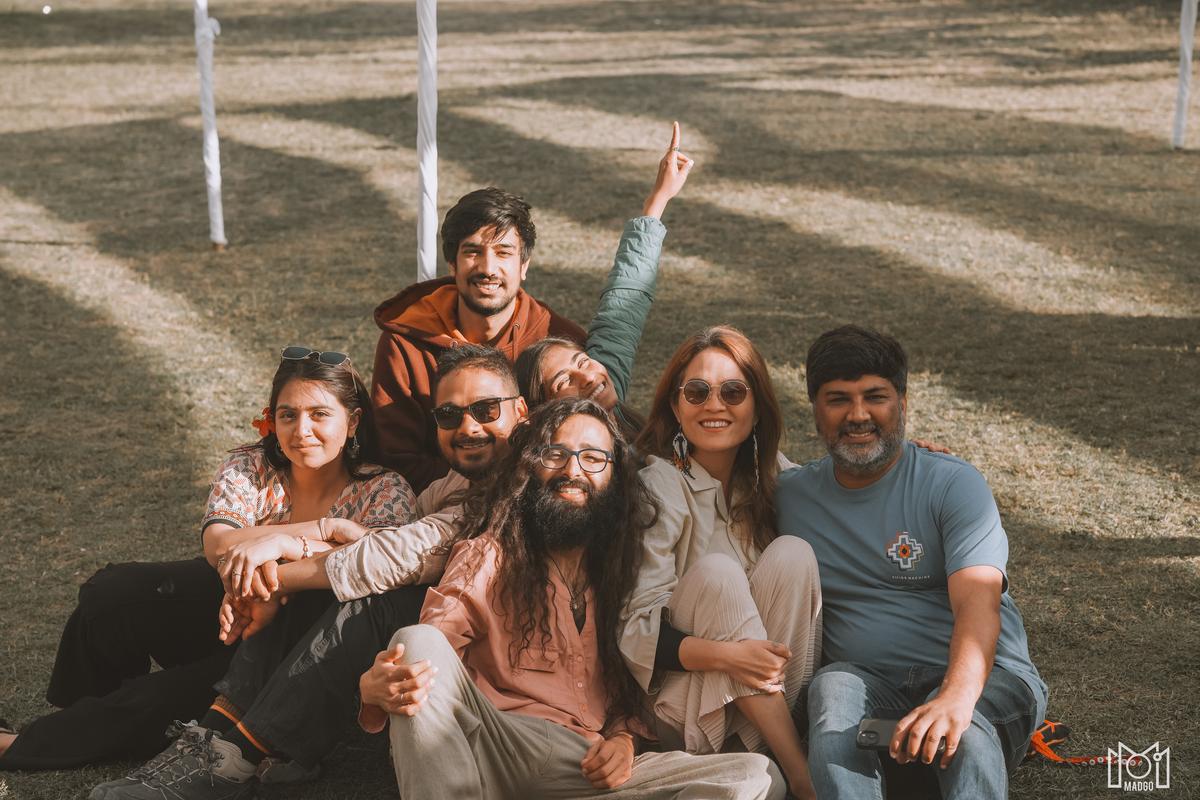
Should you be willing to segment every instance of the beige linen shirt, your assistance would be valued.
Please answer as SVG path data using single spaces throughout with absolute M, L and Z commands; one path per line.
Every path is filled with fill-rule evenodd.
M 469 481 L 459 473 L 453 471 L 433 483 L 417 497 L 415 511 L 417 521 L 402 526 L 373 529 L 359 540 L 334 551 L 327 557 L 325 566 L 332 590 L 340 603 L 382 593 L 401 586 L 438 582 L 445 567 L 447 555 L 442 546 L 457 533 L 462 509 L 457 496 L 469 487 Z
M 653 694 L 657 692 L 662 677 L 655 681 L 654 664 L 662 616 L 678 581 L 697 560 L 709 553 L 718 552 L 730 556 L 749 574 L 761 553 L 738 531 L 742 526 L 731 521 L 721 484 L 693 460 L 690 478 L 675 467 L 671 461 L 651 456 L 640 474 L 647 489 L 658 501 L 661 508 L 657 523 L 645 532 L 643 559 L 636 586 L 623 612 L 620 648 L 630 669 L 643 689 Z

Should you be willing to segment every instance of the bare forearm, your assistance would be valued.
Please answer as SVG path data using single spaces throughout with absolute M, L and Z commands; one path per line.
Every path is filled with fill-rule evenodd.
M 726 661 L 725 656 L 726 643 L 717 641 L 709 640 L 694 636 L 689 636 L 683 639 L 679 649 L 679 660 L 684 669 L 690 672 L 724 671 Z
M 329 549 L 329 545 L 322 541 L 323 538 L 319 519 L 295 523 L 237 528 L 219 523 L 211 525 L 205 530 L 203 539 L 205 556 L 211 565 L 215 567 L 219 559 L 238 543 L 255 539 L 267 535 L 278 535 L 299 540 L 302 537 L 309 540 L 309 553 L 316 553 Z M 299 543 L 296 558 L 301 558 L 303 547 Z
M 326 570 L 326 560 L 331 550 L 327 550 L 311 558 L 294 561 L 280 566 L 278 570 L 279 592 L 283 594 L 289 594 L 300 591 L 332 588 Z
M 991 670 L 1000 629 L 999 610 L 988 597 L 965 600 L 957 610 L 951 639 L 947 671 L 941 687 L 941 694 L 954 696 L 974 703 L 981 694 Z

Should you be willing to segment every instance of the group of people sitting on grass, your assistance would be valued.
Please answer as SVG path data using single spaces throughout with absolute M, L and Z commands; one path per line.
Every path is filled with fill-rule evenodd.
M 369 392 L 346 353 L 284 347 L 254 442 L 231 452 L 214 478 L 198 542 L 204 556 L 179 562 L 110 564 L 85 582 L 65 627 L 46 697 L 61 710 L 0 735 L 0 768 L 51 769 L 159 754 L 90 794 L 95 800 L 236 799 L 260 784 L 312 781 L 351 723 L 388 736 L 402 798 L 826 798 L 878 796 L 892 762 L 930 764 L 944 798 L 1001 798 L 1047 705 L 1047 689 L 1030 659 L 1022 619 L 1006 590 L 1007 539 L 986 480 L 967 463 L 905 436 L 907 356 L 895 338 L 852 324 L 827 331 L 810 344 L 806 361 L 807 391 L 828 457 L 797 467 L 779 452 L 784 421 L 767 365 L 753 342 L 732 326 L 706 327 L 685 338 L 661 372 L 651 405 L 642 412 L 625 404 L 632 369 L 655 290 L 665 207 L 685 183 L 693 161 L 680 152 L 677 127 L 642 215 L 627 223 L 593 321 L 586 332 L 522 290 L 536 238 L 528 204 L 494 187 L 467 194 L 447 213 L 441 231 L 450 276 L 409 287 L 375 309 L 381 333 Z M 862 747 L 860 723 L 889 719 L 884 735 Z

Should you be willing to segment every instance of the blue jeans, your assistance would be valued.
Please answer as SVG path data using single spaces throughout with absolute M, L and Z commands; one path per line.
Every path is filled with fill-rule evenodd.
M 815 676 L 808 691 L 809 741 L 809 762 L 816 794 L 822 800 L 884 798 L 884 786 L 880 759 L 888 754 L 856 747 L 857 726 L 864 717 L 899 718 L 936 696 L 946 669 L 914 666 L 908 669 L 884 671 L 842 662 L 823 667 Z M 1008 792 L 1008 776 L 1022 760 L 1036 724 L 1037 704 L 1033 692 L 1018 676 L 994 667 L 974 711 L 972 723 L 962 735 L 957 753 L 946 770 L 934 768 L 944 800 L 1004 800 Z

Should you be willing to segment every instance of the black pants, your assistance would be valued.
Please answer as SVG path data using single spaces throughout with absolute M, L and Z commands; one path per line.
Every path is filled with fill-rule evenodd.
M 357 715 L 359 678 L 372 664 L 378 652 L 385 649 L 397 629 L 417 623 L 427 586 L 414 586 L 331 606 L 298 642 L 276 627 L 285 615 L 294 613 L 289 603 L 271 625 L 241 645 L 226 675 L 215 688 L 242 712 L 241 722 L 254 738 L 277 754 L 283 754 L 308 767 L 316 764 L 333 749 Z
M 80 589 L 79 603 L 65 625 L 47 692 L 47 701 L 62 708 L 23 727 L 15 742 L 0 759 L 0 770 L 62 769 L 124 758 L 148 758 L 166 747 L 165 729 L 174 719 L 187 720 L 200 717 L 216 695 L 212 685 L 226 672 L 235 649 L 217 640 L 217 613 L 224 590 L 216 573 L 203 558 L 175 562 L 110 564 L 91 577 Z M 331 601 L 331 595 L 322 591 L 297 607 L 292 617 L 304 626 L 289 632 L 294 642 Z M 151 659 L 163 669 L 151 672 Z

